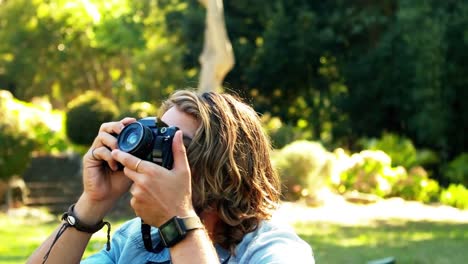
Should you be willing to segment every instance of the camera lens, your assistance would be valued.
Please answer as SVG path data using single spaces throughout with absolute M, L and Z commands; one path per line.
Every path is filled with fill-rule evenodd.
M 153 135 L 151 129 L 142 125 L 141 123 L 135 122 L 125 127 L 122 131 L 118 137 L 118 145 L 121 150 L 125 152 L 129 153 L 142 159 L 145 159 L 150 153 L 152 149 L 153 141 Z
M 128 136 L 124 142 L 126 146 L 127 145 L 130 146 L 135 145 L 135 144 L 138 140 L 140 136 L 141 135 L 137 132 L 139 131 L 131 131 Z

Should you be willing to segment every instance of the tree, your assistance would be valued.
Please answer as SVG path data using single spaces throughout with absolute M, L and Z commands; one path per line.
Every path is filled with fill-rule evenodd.
M 0 86 L 11 89 L 15 96 L 22 100 L 29 100 L 35 96 L 49 95 L 54 106 L 63 108 L 69 100 L 89 89 L 97 90 L 121 105 L 134 101 L 157 101 L 172 91 L 184 79 L 179 61 L 181 50 L 174 46 L 174 37 L 168 38 L 165 32 L 164 10 L 154 1 L 135 2 L 123 0 L 111 2 L 69 1 L 60 0 L 44 1 L 19 0 L 0 3 L 0 36 L 2 40 L 0 47 Z

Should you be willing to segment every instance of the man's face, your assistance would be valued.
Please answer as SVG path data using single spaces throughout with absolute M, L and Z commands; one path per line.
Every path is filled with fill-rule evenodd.
M 200 124 L 194 117 L 183 112 L 179 110 L 175 107 L 172 107 L 166 111 L 161 118 L 163 122 L 170 126 L 175 126 L 179 128 L 183 132 L 184 140 L 184 145 L 187 147 L 191 140 L 194 136 L 196 131 Z

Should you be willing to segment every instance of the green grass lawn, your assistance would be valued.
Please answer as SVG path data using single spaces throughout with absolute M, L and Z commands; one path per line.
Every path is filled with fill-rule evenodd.
M 30 254 L 50 235 L 60 222 L 58 215 L 56 221 L 37 221 L 32 218 L 27 219 L 23 218 L 11 218 L 0 212 L 0 264 L 7 264 L 25 263 Z M 94 235 L 91 240 L 84 255 L 85 257 L 98 251 L 105 246 L 106 240 L 106 227 Z M 112 221 L 112 229 L 114 232 L 123 221 L 115 220 L 117 221 Z
M 366 263 L 367 261 L 391 256 L 396 258 L 397 264 L 408 263 L 414 264 L 425 263 L 465 263 L 468 258 L 468 223 L 462 224 L 434 222 L 408 222 L 395 220 L 380 222 L 364 226 L 344 226 L 333 224 L 311 222 L 299 223 L 294 226 L 300 236 L 313 246 L 317 263 Z M 0 263 L 24 263 L 27 258 L 50 233 L 56 228 L 58 221 L 46 222 L 36 221 L 32 219 L 11 219 L 4 214 L 0 214 Z M 105 231 L 101 230 L 92 239 L 86 251 L 85 256 L 97 251 L 104 246 L 106 237 Z M 123 221 L 112 221 L 114 231 Z
M 419 222 L 407 222 L 400 220 L 373 223 L 366 226 L 342 226 L 323 223 L 306 223 L 296 224 L 295 228 L 306 241 L 313 247 L 317 263 L 366 263 L 371 260 L 394 257 L 397 264 L 409 263 L 414 264 L 445 264 L 467 263 L 468 255 L 468 223 Z

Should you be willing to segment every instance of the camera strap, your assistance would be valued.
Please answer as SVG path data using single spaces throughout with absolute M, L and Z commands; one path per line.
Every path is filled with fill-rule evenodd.
M 143 242 L 146 250 L 150 252 L 156 253 L 160 253 L 164 248 L 163 244 L 160 241 L 157 246 L 153 248 L 152 240 L 151 235 L 151 226 L 147 224 L 146 225 L 142 219 L 141 221 L 141 230 Z

